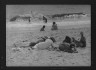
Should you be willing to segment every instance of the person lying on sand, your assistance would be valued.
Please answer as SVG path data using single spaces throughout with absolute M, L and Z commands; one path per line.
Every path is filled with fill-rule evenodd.
M 17 47 L 15 43 L 14 46 L 16 46 L 11 49 L 14 51 L 21 51 L 23 47 L 24 48 L 37 49 L 42 50 L 46 49 L 47 50 L 52 50 L 54 48 L 54 44 L 53 46 L 54 42 L 56 42 L 56 40 L 52 37 L 43 36 L 45 37 L 41 37 L 37 42 L 30 42 L 28 46 L 18 46 L 17 44 Z M 56 46 L 56 45 L 55 44 L 55 46 Z
M 44 41 L 46 42 L 41 42 L 36 44 L 36 45 L 32 48 L 41 50 L 48 49 L 49 49 L 53 47 L 53 43 L 57 41 L 52 37 L 49 37 L 49 38 Z
M 34 46 L 39 43 L 42 42 L 43 42 L 47 39 L 49 38 L 46 36 L 38 38 L 38 41 L 36 42 L 30 42 L 29 45 L 30 47 Z

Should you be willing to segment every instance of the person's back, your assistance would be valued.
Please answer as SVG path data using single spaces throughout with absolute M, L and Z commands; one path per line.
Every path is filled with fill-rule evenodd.
M 58 30 L 57 24 L 54 22 L 53 23 L 51 30 Z
M 39 30 L 41 31 L 45 31 L 45 25 L 43 25 L 43 27 Z
M 55 23 L 53 31 L 54 30 L 58 30 L 57 23 L 56 25 Z
M 86 38 L 84 36 L 83 32 L 80 32 L 81 36 L 80 43 L 81 43 L 81 47 L 86 47 Z

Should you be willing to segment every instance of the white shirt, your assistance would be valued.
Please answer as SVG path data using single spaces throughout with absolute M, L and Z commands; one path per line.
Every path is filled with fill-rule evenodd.
M 41 42 L 35 45 L 34 48 L 39 49 L 46 49 L 50 48 L 53 43 L 54 42 L 50 39 L 48 39 L 44 42 Z

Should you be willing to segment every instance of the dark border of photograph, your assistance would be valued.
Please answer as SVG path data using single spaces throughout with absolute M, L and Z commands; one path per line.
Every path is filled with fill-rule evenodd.
M 53 66 L 55 67 L 51 66 L 52 67 L 46 66 L 48 67 L 42 66 L 38 66 L 34 67 L 36 66 L 31 67 L 25 66 L 27 67 L 18 67 L 20 66 L 14 67 L 10 67 L 12 66 L 8 67 L 6 65 L 6 5 L 34 5 L 32 4 L 37 5 L 39 4 L 40 5 L 44 4 L 42 5 L 51 5 L 49 4 L 54 5 L 58 5 L 56 4 L 65 5 L 71 5 L 69 4 L 74 5 L 91 5 L 91 7 L 95 6 L 94 5 L 94 1 L 92 4 L 91 0 L 90 1 L 86 0 L 88 1 L 84 0 L 78 0 L 80 1 L 76 0 L 69 0 L 71 1 L 65 0 L 67 1 L 63 0 L 44 0 L 46 1 L 42 0 L 28 0 L 30 1 L 26 0 L 28 1 L 20 0 L 16 1 L 18 0 L 7 0 L 9 1 L 5 0 L 7 1 L 2 0 L 0 6 L 1 7 L 0 10 L 0 18 L 1 16 L 0 21 L 1 21 L 0 25 L 1 29 L 1 34 L 0 32 L 1 36 L 1 40 L 0 49 L 1 55 L 0 53 L 1 56 L 0 57 L 1 61 L 0 59 L 1 66 L 0 64 L 0 69 L 5 69 L 3 70 L 8 69 L 10 70 L 11 68 L 12 70 L 17 69 L 15 70 L 22 69 L 20 70 L 24 69 L 28 69 L 26 70 L 31 69 L 29 70 L 34 69 L 45 69 L 43 70 L 49 69 L 64 70 L 79 70 L 77 69 L 82 70 L 91 70 L 94 66 L 95 59 L 94 61 L 95 57 L 95 48 L 92 47 L 91 52 L 91 66 L 69 66 L 65 67 L 67 66 L 61 67 L 60 65 L 59 67 Z M 95 37 L 94 33 L 96 29 L 94 28 L 96 28 L 94 23 L 96 23 L 92 20 L 94 20 L 93 17 L 95 16 L 91 15 L 92 16 L 91 21 L 91 47 L 92 46 L 96 45 L 93 43 L 95 43 L 94 38 L 92 38 L 93 37 Z M 93 10 L 90 11 L 92 11 L 91 14 L 96 14 L 94 13 L 94 9 L 92 8 Z

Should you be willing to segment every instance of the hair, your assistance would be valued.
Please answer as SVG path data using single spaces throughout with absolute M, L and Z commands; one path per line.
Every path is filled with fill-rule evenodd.
M 43 37 L 41 37 L 44 41 L 49 38 L 46 36 Z
M 56 22 L 53 22 L 53 24 L 56 24 Z
M 64 42 L 71 43 L 71 39 L 68 35 L 67 37 L 66 35 L 65 40 L 62 41 Z
M 55 41 L 54 37 L 50 37 L 50 39 L 54 42 L 56 42 L 56 39 Z
M 80 33 L 83 37 L 83 32 L 81 32 Z
M 33 42 L 30 42 L 29 46 L 34 46 L 38 43 Z
M 43 28 L 45 28 L 45 25 L 43 25 Z

